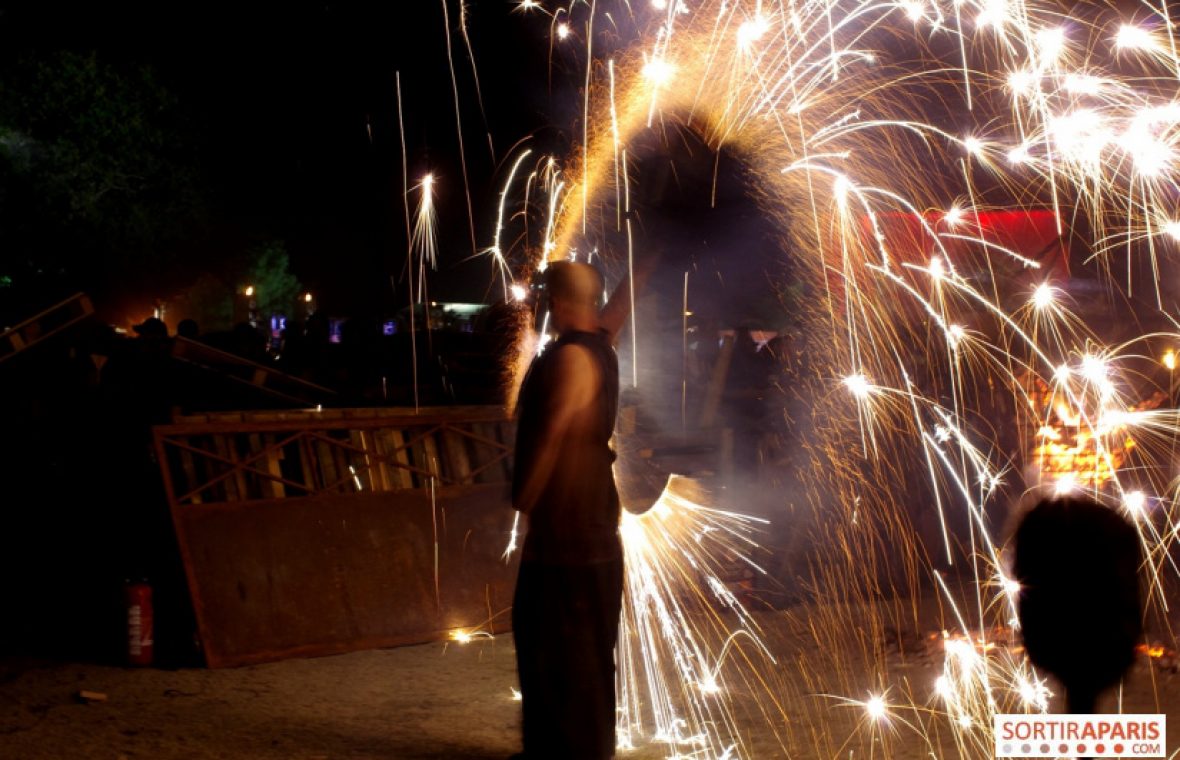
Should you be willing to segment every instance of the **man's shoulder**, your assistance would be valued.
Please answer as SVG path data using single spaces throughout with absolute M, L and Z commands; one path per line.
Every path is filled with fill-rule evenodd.
M 560 372 L 575 372 L 582 373 L 590 371 L 598 371 L 594 353 L 589 347 L 578 342 L 564 342 L 554 346 L 551 360 L 553 365 Z

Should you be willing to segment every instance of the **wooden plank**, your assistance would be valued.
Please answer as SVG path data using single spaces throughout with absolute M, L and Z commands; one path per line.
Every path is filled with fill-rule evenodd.
M 313 462 L 321 488 L 331 484 L 337 483 L 343 476 L 335 457 L 335 447 L 320 439 L 316 439 L 310 442 L 311 451 L 314 455 Z
M 392 476 L 387 463 L 383 456 L 378 439 L 378 430 L 372 431 L 359 431 L 361 441 L 366 451 L 372 452 L 369 457 L 370 478 L 373 490 L 383 492 L 394 490 L 391 480 Z
M 232 451 L 232 434 L 216 434 L 209 437 L 213 453 L 225 459 L 232 461 L 237 458 L 236 452 Z M 245 499 L 244 489 L 241 488 L 236 476 L 232 476 L 222 480 L 220 485 L 224 490 L 224 500 L 229 501 L 239 501 Z M 230 466 L 219 463 L 209 462 L 212 471 L 216 472 L 221 469 Z
M 194 489 L 199 481 L 196 466 L 192 452 L 185 449 L 176 449 L 181 470 L 185 478 L 185 483 L 181 490 L 185 492 Z M 204 500 L 204 494 L 199 492 L 192 496 L 192 502 L 199 504 Z
M 379 469 L 379 460 L 372 456 L 374 452 L 371 442 L 371 434 L 364 430 L 350 430 L 350 443 L 355 447 L 365 452 L 363 455 L 349 452 L 351 461 L 356 469 L 356 475 L 364 486 L 363 490 L 374 491 L 385 491 Z
M 273 448 L 277 442 L 275 434 L 267 434 L 262 436 L 261 445 L 269 450 L 264 458 L 263 469 L 271 475 L 280 479 L 283 475 L 281 462 L 284 455 L 282 448 Z M 275 480 L 269 480 L 263 487 L 264 492 L 269 489 L 271 498 L 282 498 L 286 495 L 284 483 Z
M 420 466 L 431 473 L 438 484 L 443 482 L 438 443 L 436 439 L 438 432 L 436 431 L 424 436 L 419 443 L 422 456 L 420 460 Z M 419 487 L 426 488 L 430 487 L 427 476 L 419 476 Z
M 412 489 L 414 485 L 413 474 L 406 467 L 410 465 L 409 454 L 405 447 L 405 437 L 401 429 L 388 429 L 385 433 L 388 440 L 388 451 L 394 452 L 391 459 L 404 467 L 393 467 L 394 483 L 398 489 Z
M 318 492 L 322 484 L 317 478 L 317 467 L 313 457 L 311 442 L 307 437 L 301 436 L 298 440 L 298 448 L 300 460 L 301 475 L 310 495 Z
M 475 482 L 480 483 L 496 482 L 497 469 L 494 465 L 483 470 L 479 469 L 493 459 L 494 455 L 492 447 L 487 444 L 475 443 L 471 448 L 471 464 L 475 470 L 480 470 L 475 477 Z M 495 431 L 491 424 L 475 422 L 471 424 L 471 431 L 484 439 L 494 439 Z
M 311 429 L 319 430 L 400 427 L 426 427 L 448 421 L 501 423 L 511 418 L 503 406 L 483 406 L 479 407 L 441 407 L 425 409 L 419 414 L 396 408 L 390 409 L 388 414 L 380 415 L 372 413 L 345 420 L 343 411 L 326 408 L 319 412 L 312 410 L 287 412 L 284 420 L 261 422 L 256 420 L 253 413 L 213 414 L 197 417 L 203 433 L 230 432 L 277 432 Z M 185 417 L 190 422 L 159 426 L 164 435 L 176 435 L 191 432 L 192 417 Z
M 441 432 L 442 447 L 448 471 L 450 475 L 451 483 L 459 485 L 467 485 L 473 482 L 471 475 L 472 468 L 467 449 L 467 443 L 469 439 L 449 426 Z

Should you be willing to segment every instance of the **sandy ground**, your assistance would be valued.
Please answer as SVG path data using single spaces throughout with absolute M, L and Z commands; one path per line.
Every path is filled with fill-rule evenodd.
M 459 645 L 441 643 L 216 671 L 137 669 L 10 659 L 0 662 L 0 758 L 28 760 L 43 758 L 140 758 L 168 759 L 235 758 L 322 760 L 341 758 L 506 758 L 519 748 L 519 705 L 511 694 L 516 681 L 511 635 Z M 938 735 L 933 745 L 919 739 L 898 719 L 864 743 L 864 710 L 815 693 L 793 673 L 814 670 L 797 665 L 813 660 L 815 644 L 799 634 L 802 615 L 798 612 L 761 613 L 778 660 L 778 682 L 794 693 L 781 698 L 785 716 L 774 730 L 747 695 L 736 711 L 749 738 L 742 757 L 844 758 L 875 757 L 918 758 L 963 756 L 945 727 L 929 733 Z M 1170 750 L 1180 749 L 1180 677 L 1142 662 L 1136 666 L 1123 693 L 1124 712 L 1167 712 Z M 927 694 L 942 665 L 937 657 L 897 656 L 889 667 L 890 694 Z M 650 760 L 674 755 L 666 745 L 651 745 L 619 754 L 621 759 Z M 107 701 L 87 703 L 77 697 L 81 689 L 104 693 Z
M 9 663 L 4 683 L 0 687 L 0 758 L 296 758 L 304 760 L 335 758 L 505 758 L 518 748 L 519 733 L 518 706 L 509 689 L 516 684 L 514 655 L 509 638 L 466 646 L 435 644 L 221 670 L 188 669 L 175 671 L 36 663 Z M 109 698 L 104 702 L 84 703 L 76 697 L 80 689 L 101 692 Z

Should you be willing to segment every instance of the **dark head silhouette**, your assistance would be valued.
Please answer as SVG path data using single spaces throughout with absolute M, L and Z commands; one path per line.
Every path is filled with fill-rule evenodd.
M 149 317 L 140 324 L 134 325 L 133 329 L 139 335 L 144 338 L 151 339 L 166 339 L 168 336 L 168 331 L 164 322 L 156 317 Z
M 1100 693 L 1117 683 L 1132 663 L 1142 631 L 1138 570 L 1141 562 L 1140 541 L 1135 529 L 1120 514 L 1087 498 L 1068 497 L 1042 500 L 1023 517 L 1014 535 L 1014 574 L 1021 587 L 1017 607 L 1027 654 L 1034 665 L 1058 678 L 1065 690 L 1069 713 L 1092 713 Z

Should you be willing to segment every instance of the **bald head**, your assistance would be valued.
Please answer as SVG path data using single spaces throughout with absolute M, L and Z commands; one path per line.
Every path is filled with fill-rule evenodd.
M 587 264 L 567 261 L 558 261 L 549 266 L 546 283 L 551 298 L 586 305 L 597 308 L 604 286 L 603 278 L 593 266 Z
M 549 266 L 546 278 L 546 285 L 549 295 L 551 315 L 559 332 L 569 329 L 586 330 L 597 330 L 599 306 L 604 287 L 604 280 L 597 270 L 588 264 L 565 261 L 559 261 Z

